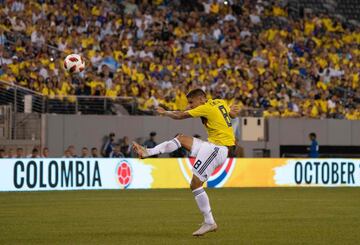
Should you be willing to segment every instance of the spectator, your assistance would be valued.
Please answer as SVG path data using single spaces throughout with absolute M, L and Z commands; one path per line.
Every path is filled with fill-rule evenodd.
M 312 133 L 309 134 L 309 138 L 311 142 L 311 144 L 309 148 L 308 147 L 309 153 L 309 157 L 312 158 L 318 158 L 319 156 L 319 147 L 318 143 L 316 139 L 317 138 L 316 134 L 312 132 Z
M 147 148 L 153 148 L 158 144 L 155 142 L 156 132 L 151 132 L 150 134 L 150 138 L 144 142 L 144 146 Z M 159 157 L 157 156 L 159 155 L 155 155 L 151 157 L 156 158 Z
M 67 148 L 64 152 L 64 154 L 63 158 L 72 158 L 72 156 L 69 150 Z
M 152 148 L 156 146 L 158 144 L 155 142 L 155 138 L 157 134 L 155 133 L 157 132 L 151 132 L 149 136 L 150 136 L 149 139 L 144 142 L 144 146 L 148 148 Z
M 11 147 L 8 151 L 7 156 L 7 158 L 14 158 L 14 153 L 12 148 Z
M 68 148 L 69 153 L 71 157 L 76 158 L 77 157 L 76 152 L 75 146 L 74 145 L 70 145 Z
M 4 29 L 0 27 L 0 45 L 3 45 L 1 46 L 5 45 L 6 41 L 7 41 L 6 37 L 4 33 Z M 1 64 L 1 60 L 0 62 Z
M 0 158 L 5 158 L 5 150 L 4 149 L 0 149 Z
M 173 152 L 169 154 L 171 156 L 169 157 L 176 158 L 180 158 L 187 157 L 188 153 L 186 149 L 183 147 L 180 148 Z
M 31 155 L 29 155 L 29 158 L 39 158 L 40 156 L 39 150 L 37 148 L 33 148 Z
M 44 147 L 42 153 L 42 157 L 44 158 L 48 158 L 49 156 L 49 151 L 48 147 Z
M 24 152 L 23 148 L 19 147 L 16 149 L 16 158 L 23 158 L 24 156 Z
M 105 157 L 109 157 L 110 153 L 112 152 L 115 145 L 115 133 L 110 133 L 108 138 L 106 142 L 103 147 L 102 154 Z
M 89 152 L 87 147 L 83 147 L 81 152 L 81 156 L 79 157 L 84 158 L 89 158 L 90 156 L 89 157 Z
M 99 158 L 98 151 L 99 150 L 95 147 L 94 146 L 91 150 L 91 157 L 95 158 Z
M 13 1 L 11 7 L 11 11 L 18 12 L 24 11 L 25 8 L 24 3 L 23 3 L 20 1 Z
M 91 95 L 91 88 L 86 84 L 82 82 L 81 82 L 78 87 L 77 87 L 75 91 L 75 95 Z
M 115 144 L 113 150 L 110 154 L 109 157 L 112 158 L 123 158 L 124 156 L 120 150 L 120 146 L 119 144 Z
M 120 150 L 121 152 L 124 156 L 125 157 L 131 157 L 131 148 L 128 137 L 126 136 L 124 136 L 122 142 L 121 141 L 121 146 Z

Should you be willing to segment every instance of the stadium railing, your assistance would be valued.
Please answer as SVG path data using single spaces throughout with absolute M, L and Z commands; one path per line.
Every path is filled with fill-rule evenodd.
M 12 106 L 10 105 L 0 105 L 0 139 L 9 139 L 11 136 L 12 115 Z
M 70 114 L 136 114 L 137 102 L 136 98 L 132 97 L 117 97 L 95 96 L 77 96 L 73 95 L 65 96 L 55 96 L 51 97 L 45 96 L 40 93 L 34 91 L 20 86 L 3 81 L 0 81 L 0 92 L 2 96 L 0 98 L 0 105 L 7 105 L 11 104 L 14 113 L 47 113 Z
M 101 114 L 120 115 L 136 114 L 136 110 L 137 106 L 136 99 L 131 97 L 117 97 L 95 96 L 54 96 L 54 97 L 46 99 L 45 106 L 45 111 L 49 113 L 68 114 Z
M 32 112 L 36 112 L 41 113 L 46 112 L 43 110 L 44 106 L 44 96 L 41 94 L 32 90 L 13 84 L 0 80 L 0 91 L 1 95 L 0 100 L 0 105 L 7 105 L 11 104 L 13 107 L 13 112 L 24 112 L 28 110 L 31 103 L 31 108 Z

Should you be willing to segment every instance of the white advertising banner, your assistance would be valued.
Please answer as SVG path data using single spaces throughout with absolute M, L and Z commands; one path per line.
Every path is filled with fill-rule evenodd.
M 96 159 L 92 158 L 84 159 L 73 159 L 60 158 L 56 159 L 0 159 L 0 191 L 27 191 L 50 190 L 65 190 L 88 189 L 110 189 L 133 188 L 150 188 L 152 183 L 151 166 L 145 164 L 135 159 Z

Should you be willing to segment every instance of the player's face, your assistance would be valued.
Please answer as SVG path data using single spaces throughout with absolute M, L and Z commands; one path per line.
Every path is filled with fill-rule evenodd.
M 206 101 L 205 99 L 199 96 L 198 97 L 188 98 L 188 107 L 189 109 L 193 109 L 205 103 Z

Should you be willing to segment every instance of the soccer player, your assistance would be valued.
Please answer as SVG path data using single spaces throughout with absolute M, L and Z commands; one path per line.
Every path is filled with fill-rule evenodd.
M 158 114 L 175 119 L 184 119 L 194 117 L 200 117 L 207 131 L 208 135 L 208 141 L 203 141 L 197 138 L 180 134 L 172 140 L 166 141 L 158 145 L 153 148 L 147 149 L 133 141 L 133 146 L 139 157 L 144 158 L 154 155 L 165 153 L 170 153 L 182 147 L 190 151 L 190 156 L 196 157 L 195 163 L 192 169 L 193 175 L 191 182 L 190 187 L 195 197 L 196 202 L 200 210 L 204 217 L 204 222 L 200 228 L 192 234 L 195 236 L 201 236 L 208 232 L 217 231 L 217 225 L 212 214 L 208 196 L 203 187 L 204 182 L 206 182 L 216 167 L 224 163 L 227 157 L 233 157 L 235 149 L 235 138 L 231 122 L 231 118 L 235 118 L 239 112 L 239 108 L 236 106 L 229 107 L 224 100 L 218 99 L 213 100 L 211 99 L 208 100 L 204 91 L 200 89 L 194 89 L 187 94 L 188 106 L 189 109 L 185 111 L 167 111 L 160 107 L 157 110 Z

